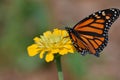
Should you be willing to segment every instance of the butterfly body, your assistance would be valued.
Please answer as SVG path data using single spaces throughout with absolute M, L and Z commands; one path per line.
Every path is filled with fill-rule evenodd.
M 99 53 L 107 46 L 108 40 L 108 31 L 113 22 L 118 18 L 120 14 L 120 10 L 115 8 L 110 8 L 112 9 L 107 9 L 96 12 L 87 17 L 79 22 L 72 28 L 66 27 L 66 31 L 67 30 L 72 41 L 74 46 L 79 53 L 80 51 L 82 55 L 86 55 L 84 54 L 89 53 L 96 55 L 97 56 L 99 56 Z

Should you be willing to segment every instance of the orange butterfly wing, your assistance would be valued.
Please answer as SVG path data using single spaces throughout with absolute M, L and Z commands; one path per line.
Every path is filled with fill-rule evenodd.
M 81 52 L 82 55 L 86 54 L 88 52 L 97 56 L 99 56 L 99 54 L 104 48 L 107 44 L 108 40 L 108 32 L 109 28 L 115 20 L 119 17 L 120 11 L 119 9 L 112 8 L 110 9 L 102 10 L 90 15 L 91 16 L 87 17 L 78 23 L 72 28 L 66 28 L 69 33 L 70 36 L 77 51 L 80 52 Z

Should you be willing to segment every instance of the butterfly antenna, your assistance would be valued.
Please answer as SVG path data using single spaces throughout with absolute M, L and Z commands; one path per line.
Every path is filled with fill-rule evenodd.
M 71 27 L 66 26 L 65 29 L 67 30 Z

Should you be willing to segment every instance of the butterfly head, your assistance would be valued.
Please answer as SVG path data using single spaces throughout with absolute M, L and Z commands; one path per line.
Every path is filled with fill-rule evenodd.
M 69 33 L 74 31 L 73 30 L 73 29 L 69 27 L 65 27 L 65 28 Z

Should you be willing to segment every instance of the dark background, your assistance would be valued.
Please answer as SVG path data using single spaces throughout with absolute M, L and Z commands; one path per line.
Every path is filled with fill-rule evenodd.
M 120 0 L 0 0 L 0 80 L 58 80 L 57 75 L 57 71 L 54 63 L 53 62 L 49 63 L 45 63 L 45 61 L 40 59 L 38 55 L 34 57 L 29 57 L 26 50 L 27 46 L 32 44 L 33 42 L 33 38 L 40 35 L 44 32 L 48 30 L 51 30 L 55 28 L 64 29 L 65 26 L 69 26 L 71 27 L 88 15 L 99 10 L 109 8 L 119 8 L 120 10 Z M 92 55 L 87 55 L 84 57 L 79 54 L 75 53 L 77 54 L 66 55 L 62 57 L 62 64 L 65 80 L 120 80 L 120 34 L 120 17 L 112 26 L 109 32 L 109 41 L 108 45 L 101 54 L 101 58 L 97 58 Z

